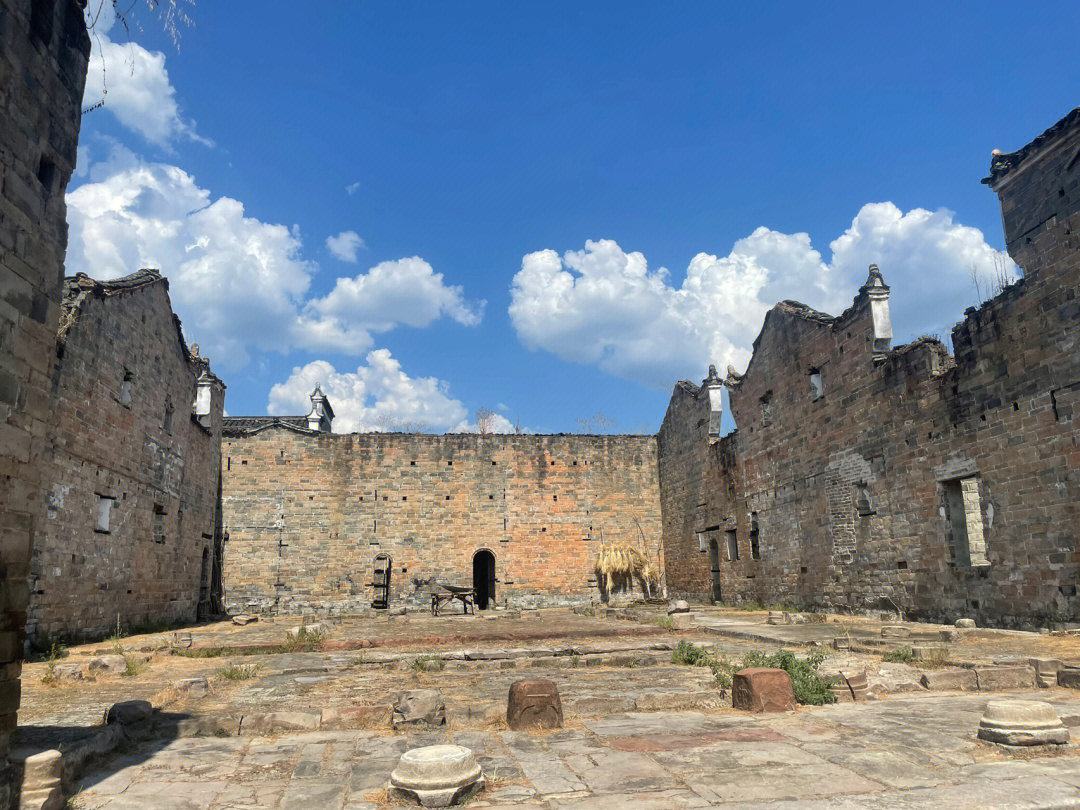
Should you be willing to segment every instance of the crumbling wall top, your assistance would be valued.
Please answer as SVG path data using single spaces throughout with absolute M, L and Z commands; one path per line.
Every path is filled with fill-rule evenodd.
M 1076 107 L 1057 122 L 1022 148 L 1010 153 L 1002 153 L 996 149 L 992 154 L 989 176 L 980 181 L 992 187 L 1007 174 L 1018 167 L 1026 160 L 1045 147 L 1049 146 L 1074 129 L 1080 129 L 1080 107 Z

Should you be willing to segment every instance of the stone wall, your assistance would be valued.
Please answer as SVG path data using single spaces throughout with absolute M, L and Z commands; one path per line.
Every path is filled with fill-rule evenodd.
M 83 276 L 67 280 L 51 403 L 53 426 L 42 469 L 47 511 L 36 532 L 31 568 L 27 637 L 44 645 L 53 637 L 72 638 L 102 636 L 118 628 L 194 621 L 200 601 L 208 608 L 215 541 L 224 385 L 209 371 L 208 361 L 188 351 L 171 308 L 167 280 L 154 271 L 142 271 L 120 280 L 101 283 Z M 193 412 L 199 388 L 203 393 L 199 415 Z
M 0 552 L 0 806 L 6 806 L 8 780 L 2 769 L 20 698 L 19 681 L 28 590 L 27 579 L 33 531 L 44 507 L 40 494 L 40 458 L 45 445 L 49 391 L 67 235 L 64 193 L 75 163 L 81 99 L 90 45 L 78 3 L 71 0 L 0 0 L 0 277 Z
M 895 604 L 914 616 L 949 619 L 968 614 L 993 623 L 1018 624 L 1080 618 L 1076 591 L 1080 569 L 1080 436 L 1075 419 L 1080 399 L 1080 255 L 1075 234 L 1080 226 L 1080 116 L 1075 112 L 1026 150 L 996 159 L 992 183 L 1001 196 L 1009 248 L 1026 277 L 977 308 L 969 309 L 953 331 L 954 357 L 936 340 L 925 338 L 891 350 L 886 287 L 875 268 L 849 310 L 835 318 L 788 301 L 769 312 L 745 375 L 729 374 L 726 382 L 737 432 L 725 439 L 731 447 L 720 461 L 706 450 L 685 387 L 676 389 L 660 438 L 666 552 L 671 589 L 709 597 L 709 561 L 698 534 L 710 525 L 735 525 L 740 561 L 721 560 L 716 578 L 726 601 L 784 602 L 801 607 L 890 608 Z M 761 559 L 748 572 L 751 540 L 757 541 Z M 700 484 L 732 478 L 730 487 Z
M 495 600 L 499 606 L 532 606 L 587 602 L 599 595 L 593 568 L 601 541 L 646 545 L 652 558 L 659 560 L 660 518 L 655 438 L 649 436 L 338 434 L 313 432 L 275 419 L 262 430 L 227 432 L 223 444 L 223 522 L 227 535 L 224 564 L 227 607 L 233 611 L 296 612 L 354 612 L 371 609 L 376 558 L 387 554 L 391 571 L 390 604 L 426 607 L 432 581 L 472 586 L 475 552 L 488 549 L 495 557 Z

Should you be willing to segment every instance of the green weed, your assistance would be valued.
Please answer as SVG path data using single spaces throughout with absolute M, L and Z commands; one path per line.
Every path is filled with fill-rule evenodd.
M 716 685 L 724 690 L 731 687 L 734 667 L 724 658 L 718 658 L 704 648 L 685 640 L 679 642 L 672 654 L 672 663 L 683 665 L 707 667 L 712 671 Z
M 445 667 L 445 661 L 438 656 L 430 654 L 425 654 L 414 657 L 409 664 L 409 668 L 418 673 L 421 672 L 442 671 Z
M 255 677 L 261 667 L 261 664 L 231 664 L 217 670 L 216 675 L 221 679 L 233 681 L 241 681 L 250 679 Z
M 805 705 L 818 705 L 834 703 L 837 699 L 830 689 L 838 680 L 820 676 L 816 670 L 828 655 L 822 650 L 813 650 L 803 658 L 798 658 L 791 652 L 784 649 L 771 654 L 755 650 L 744 657 L 741 668 L 760 667 L 784 669 L 791 677 L 794 696 L 798 702 Z

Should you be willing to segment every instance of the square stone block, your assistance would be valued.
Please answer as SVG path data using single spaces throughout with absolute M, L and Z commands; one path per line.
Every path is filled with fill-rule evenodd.
M 797 704 L 793 694 L 790 676 L 782 669 L 757 667 L 742 670 L 733 677 L 732 695 L 734 708 L 754 712 L 780 712 L 794 709 Z

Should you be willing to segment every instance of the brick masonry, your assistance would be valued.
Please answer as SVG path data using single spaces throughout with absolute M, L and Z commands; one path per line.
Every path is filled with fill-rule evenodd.
M 200 600 L 209 611 L 215 547 L 224 385 L 209 370 L 209 363 L 187 347 L 169 303 L 168 282 L 155 271 L 142 271 L 123 279 L 101 283 L 83 276 L 67 280 L 51 399 L 52 431 L 44 457 L 45 515 L 36 532 L 30 572 L 30 604 L 27 621 L 27 636 L 43 645 L 53 638 L 98 637 L 121 627 L 195 621 Z M 196 415 L 193 408 L 201 388 L 203 414 Z M 99 525 L 100 509 L 108 510 L 108 527 Z
M 271 419 L 263 429 L 230 431 L 228 419 L 223 446 L 223 525 L 228 534 L 224 562 L 227 607 L 233 611 L 298 612 L 355 612 L 370 609 L 374 596 L 373 575 L 379 555 L 389 556 L 391 572 L 390 606 L 426 607 L 433 581 L 472 586 L 474 554 L 484 549 L 495 558 L 495 599 L 498 605 L 529 606 L 587 602 L 599 596 L 593 568 L 601 540 L 643 546 L 659 561 L 660 516 L 655 437 L 650 436 L 337 434 L 315 432 Z
M 0 581 L 0 807 L 8 801 L 3 794 L 10 781 L 2 771 L 20 699 L 19 681 L 28 590 L 27 578 L 33 532 L 44 508 L 40 493 L 41 458 L 45 445 L 49 396 L 67 232 L 64 193 L 74 165 L 89 44 L 79 5 L 71 0 L 0 0 L 0 277 Z
M 1019 152 L 995 157 L 989 182 L 1001 198 L 1007 245 L 1025 277 L 979 307 L 968 309 L 952 334 L 955 356 L 930 337 L 890 350 L 882 305 L 888 292 L 873 271 L 849 310 L 835 318 L 786 301 L 769 311 L 745 375 L 730 372 L 726 381 L 736 432 L 719 441 L 706 435 L 703 390 L 687 382 L 676 388 L 658 439 L 668 588 L 677 593 L 709 598 L 717 587 L 724 601 L 783 602 L 806 608 L 900 608 L 914 616 L 948 619 L 969 615 L 988 622 L 1020 625 L 1080 617 L 1080 429 L 1080 249 L 1080 109 Z M 712 561 L 710 539 L 733 528 L 740 559 Z M 752 560 L 751 541 L 757 541 L 761 559 Z M 811 381 L 815 371 L 822 383 L 820 396 Z

